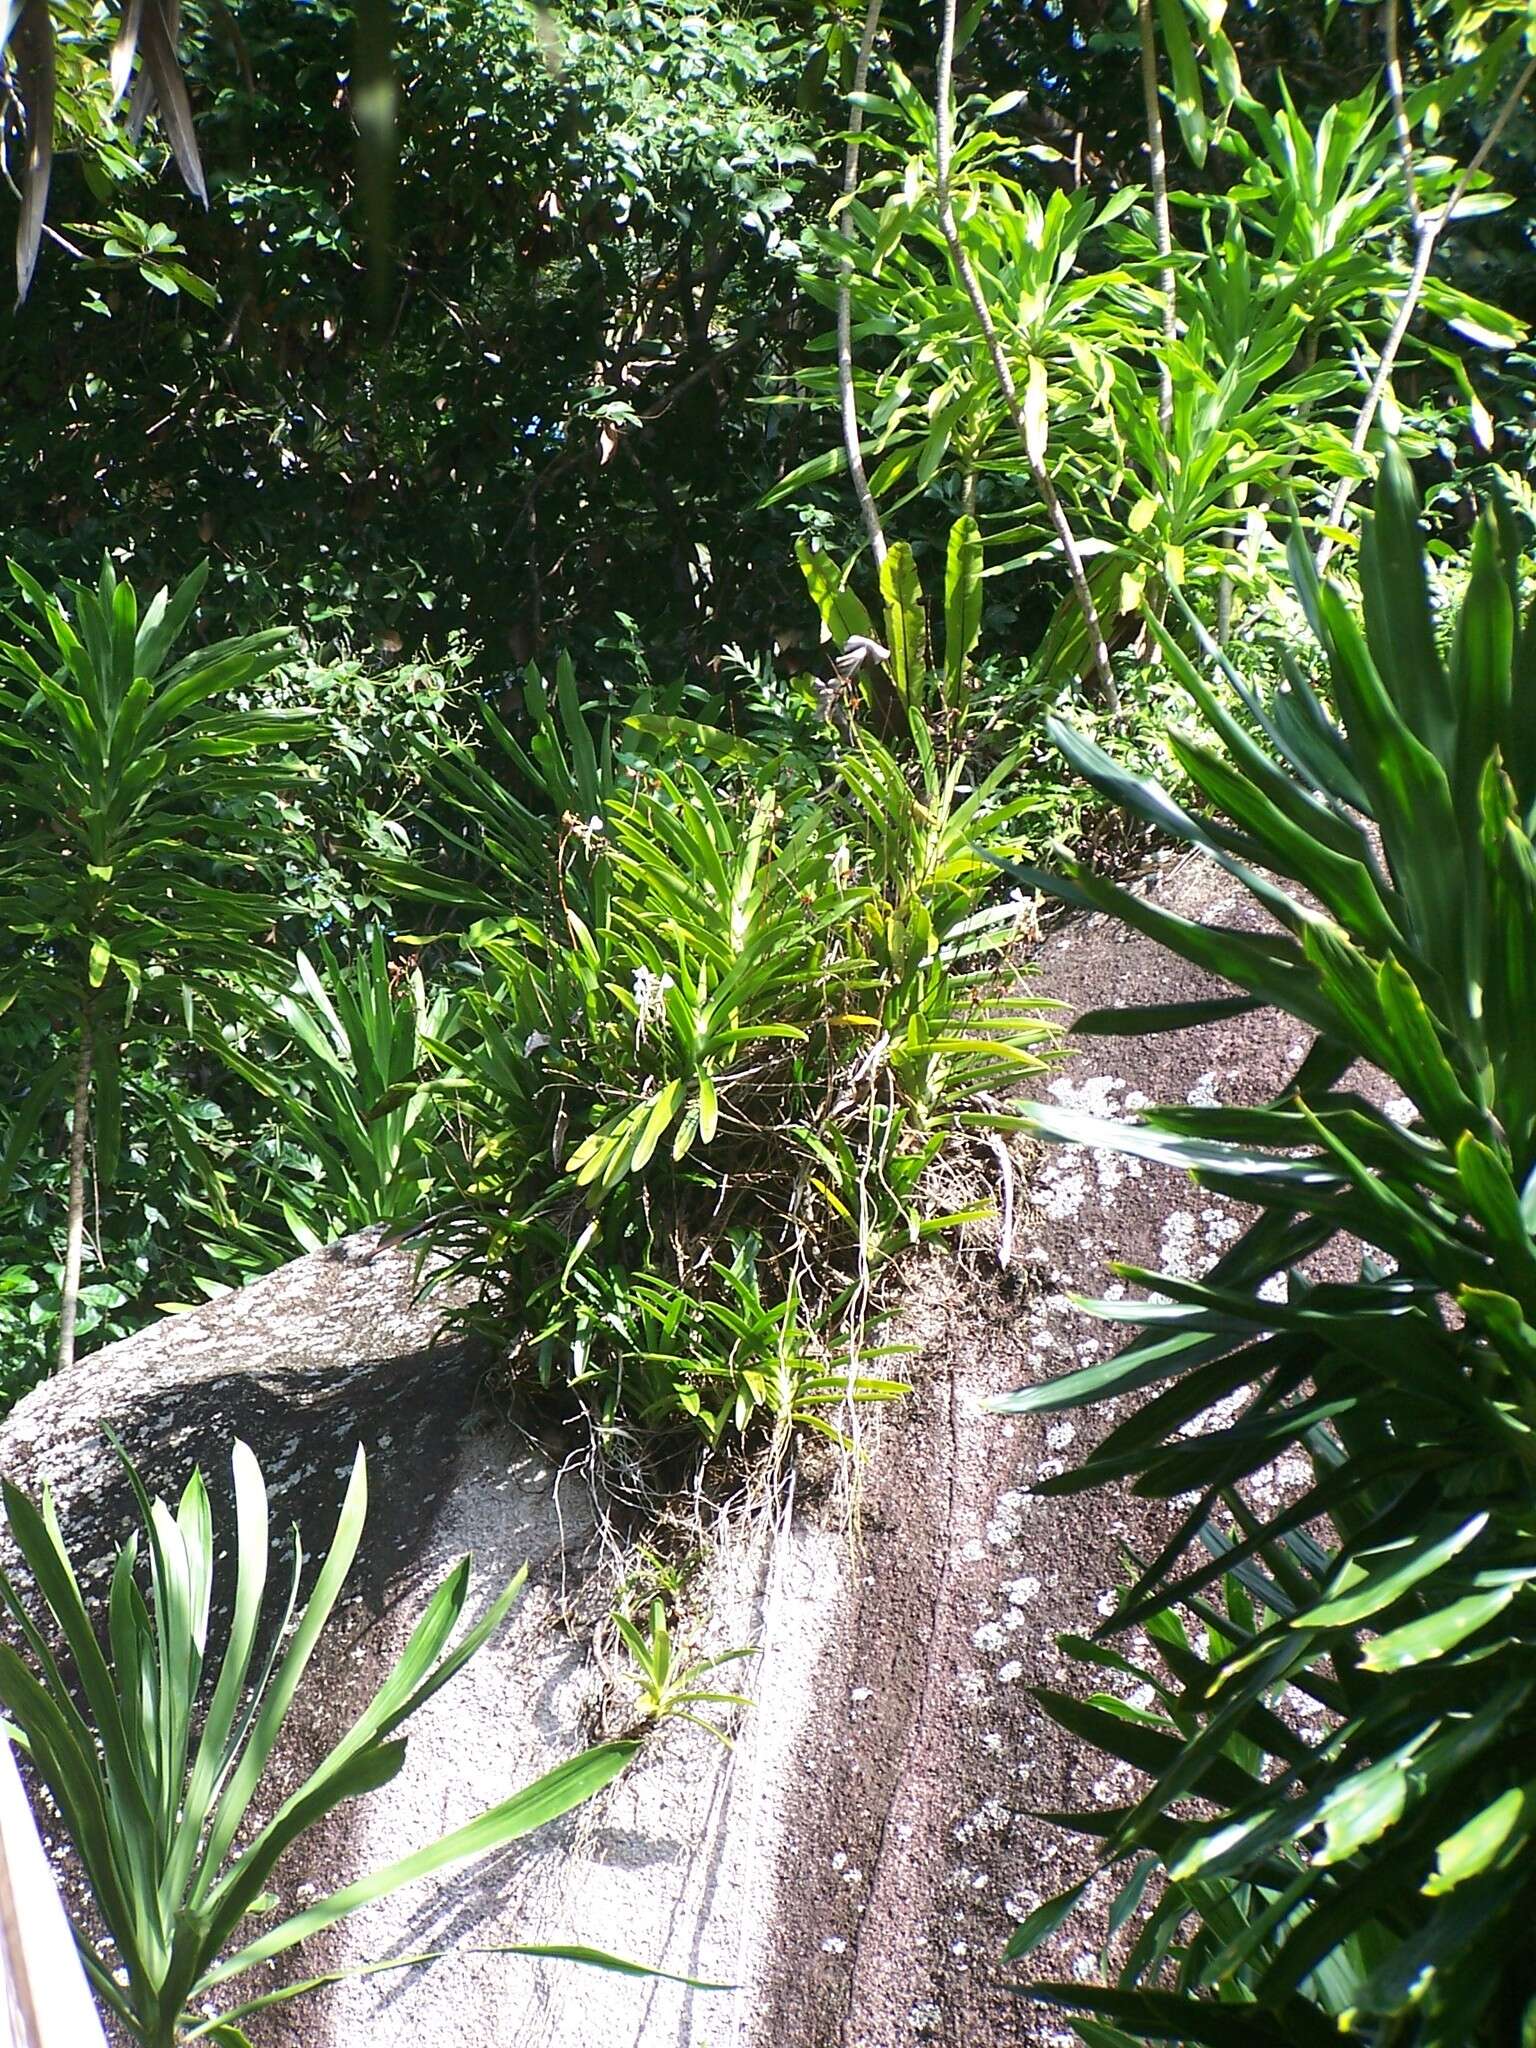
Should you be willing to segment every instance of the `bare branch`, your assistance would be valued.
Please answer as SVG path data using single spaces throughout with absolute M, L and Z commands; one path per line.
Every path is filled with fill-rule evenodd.
M 1160 281 L 1163 302 L 1162 324 L 1165 348 L 1159 362 L 1159 423 L 1165 437 L 1171 432 L 1173 412 L 1172 366 L 1168 350 L 1176 335 L 1175 278 L 1171 265 L 1172 241 L 1165 140 L 1158 84 L 1157 54 L 1152 13 L 1152 0 L 1138 0 L 1141 72 L 1148 139 L 1149 165 L 1158 249 L 1163 265 Z
M 1536 58 L 1530 59 L 1523 68 L 1471 162 L 1464 168 L 1445 204 L 1427 213 L 1417 209 L 1415 252 L 1411 273 L 1396 315 L 1384 343 L 1351 440 L 1351 451 L 1358 456 L 1364 451 L 1399 352 L 1418 308 L 1440 234 L 1453 221 L 1456 211 L 1536 77 Z M 1342 477 L 1328 506 L 1325 525 L 1337 528 L 1359 479 Z M 1414 175 L 1410 136 L 1405 135 L 1406 122 L 1399 130 L 1399 145 L 1408 151 L 1404 166 L 1406 184 L 1412 189 Z M 1325 531 L 1317 548 L 1316 563 L 1319 572 L 1326 566 L 1336 541 Z M 1395 21 L 1395 0 L 1388 0 L 1389 25 Z
M 851 302 L 852 259 L 846 256 L 840 261 L 836 319 L 838 376 L 843 437 L 848 467 L 876 566 L 885 561 L 887 545 L 880 516 L 867 480 L 860 437 L 852 361 Z M 883 0 L 869 0 L 855 64 L 842 188 L 843 200 L 851 199 L 857 188 L 863 115 L 861 97 L 865 91 Z
M 956 223 L 951 190 L 953 129 L 952 84 L 957 0 L 944 0 L 937 84 L 936 184 L 941 232 L 984 339 L 1005 405 L 1022 447 L 1032 480 L 1057 536 L 1087 631 L 1101 704 L 1113 711 L 1119 704 L 1106 643 L 1080 550 L 1067 513 L 1043 462 L 1034 450 L 1009 362 L 978 277 L 963 244 Z
M 73 1364 L 84 1236 L 84 1179 L 86 1140 L 89 1120 L 93 1043 L 92 1006 L 88 996 L 82 1007 L 79 1051 L 73 1100 L 70 1139 L 66 1251 L 61 1283 L 60 1315 L 56 1366 L 61 1371 Z

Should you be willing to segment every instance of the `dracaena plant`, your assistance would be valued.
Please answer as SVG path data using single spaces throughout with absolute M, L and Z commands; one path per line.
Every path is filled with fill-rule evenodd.
M 1096 1304 L 1096 1313 L 1142 1330 L 1115 1358 L 999 1400 L 999 1408 L 1038 1414 L 1140 1395 L 1080 1468 L 1047 1484 L 1065 1494 L 1116 1481 L 1179 1505 L 1175 1529 L 1093 1644 L 1072 1639 L 1073 1654 L 1154 1688 L 1144 1706 L 1042 1693 L 1047 1712 L 1147 1776 L 1124 1806 L 1076 1818 L 1126 1885 L 1115 1923 L 1144 1908 L 1118 1983 L 1036 1987 L 1080 2017 L 1084 2040 L 1321 2044 L 1345 2034 L 1386 2048 L 1469 2048 L 1531 2039 L 1536 2011 L 1528 1932 L 1536 1875 L 1536 1105 L 1536 608 L 1521 609 L 1515 522 L 1495 504 L 1479 516 L 1450 633 L 1431 593 L 1411 474 L 1389 453 L 1360 549 L 1363 622 L 1296 544 L 1292 572 L 1325 665 L 1261 698 L 1230 667 L 1208 678 L 1161 636 L 1199 721 L 1169 741 L 1200 803 L 1188 809 L 1060 723 L 1056 743 L 1107 796 L 1219 863 L 1267 915 L 1255 931 L 1192 922 L 1071 862 L 1035 879 L 1060 898 L 1119 917 L 1231 991 L 1168 1007 L 1093 1013 L 1078 1030 L 1143 1034 L 1274 1006 L 1314 1032 L 1312 1048 L 1279 1098 L 1261 1107 L 1162 1107 L 1129 1125 L 1035 1107 L 1026 1120 L 1045 1139 L 1112 1147 L 1176 1168 L 1258 1212 L 1242 1239 L 1200 1280 L 1119 1269 L 1155 1296 Z M 1310 1477 L 1278 1505 L 1247 1482 L 1284 1452 L 1300 1453 Z M 1021 1954 L 1072 1906 L 1068 1893 L 1020 1930 Z M 1153 1638 L 1151 1659 L 1115 1645 L 1139 1622 Z M 1363 1062 L 1406 1107 L 1364 1084 Z
M 236 1025 L 211 1042 L 221 1057 L 266 1100 L 299 1142 L 315 1179 L 273 1169 L 273 1186 L 290 1229 L 305 1249 L 314 1249 L 332 1235 L 382 1222 L 414 1223 L 427 1212 L 436 1189 L 451 1184 L 452 1137 L 441 1098 L 429 1086 L 435 1065 L 427 1042 L 449 1042 L 456 1026 L 455 998 L 446 988 L 428 994 L 420 967 L 395 960 L 377 928 L 344 962 L 328 944 L 319 946 L 315 962 L 298 953 L 294 986 L 270 1003 L 242 1043 Z M 266 1057 L 274 1042 L 285 1049 L 275 1060 Z
M 90 1893 L 92 1912 L 75 1916 L 76 1943 L 98 1999 L 142 2048 L 212 2037 L 238 2048 L 247 2015 L 314 1989 L 330 1977 L 242 1996 L 249 1973 L 391 1892 L 490 1853 L 591 1798 L 625 1766 L 634 1745 L 612 1742 L 586 1751 L 432 1844 L 283 1916 L 270 1891 L 288 1852 L 341 1804 L 389 1784 L 405 1762 L 404 1723 L 463 1668 L 503 1622 L 527 1575 L 521 1571 L 455 1643 L 471 1589 L 469 1559 L 458 1561 L 425 1608 L 398 1663 L 358 1718 L 294 1793 L 272 1805 L 268 1769 L 317 1644 L 358 1551 L 367 1508 L 366 1464 L 359 1448 L 332 1542 L 302 1609 L 297 1598 L 304 1559 L 294 1530 L 291 1580 L 282 1612 L 263 1621 L 269 1562 L 268 1493 L 254 1454 L 237 1441 L 232 1455 L 236 1562 L 228 1636 L 214 1643 L 215 1533 L 206 1485 L 195 1471 L 174 1510 L 149 1494 L 124 1454 L 143 1525 L 118 1551 L 102 1616 L 90 1610 L 47 1492 L 39 1505 L 8 1482 L 3 1493 L 10 1533 L 32 1579 L 32 1597 L 5 1571 L 0 1585 L 18 1640 L 0 1645 L 0 1700 L 37 1778 L 46 1789 Z M 531 1948 L 527 1952 L 611 1961 L 575 1948 Z
M 232 987 L 274 979 L 275 959 L 260 942 L 282 907 L 249 881 L 256 862 L 252 815 L 272 792 L 303 772 L 292 749 L 313 735 L 314 722 L 304 711 L 249 708 L 240 695 L 275 666 L 288 637 L 278 629 L 175 654 L 192 621 L 206 566 L 143 606 L 107 561 L 95 590 L 72 584 L 50 595 L 18 564 L 9 565 L 21 601 L 5 617 L 17 638 L 0 638 L 0 744 L 8 771 L 0 783 L 0 925 L 19 956 L 3 1001 L 18 995 L 69 1033 L 74 1044 L 55 1069 L 34 1079 L 13 1119 L 1 1183 L 63 1089 L 72 1089 L 68 1216 L 57 1362 L 71 1362 L 82 1251 L 87 1131 L 94 1101 L 97 1178 L 111 1183 L 122 1131 L 118 1054 L 130 1027 L 190 1028 L 194 1008 L 211 1000 L 225 1005 Z

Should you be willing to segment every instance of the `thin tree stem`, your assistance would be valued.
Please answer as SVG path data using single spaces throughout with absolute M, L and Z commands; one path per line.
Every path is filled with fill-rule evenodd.
M 1386 0 L 1385 25 L 1386 55 L 1386 75 L 1403 175 L 1407 209 L 1416 234 L 1421 228 L 1421 214 L 1417 194 L 1411 128 L 1407 111 L 1399 44 L 1399 0 Z
M 71 1120 L 66 1251 L 61 1290 L 57 1369 L 62 1370 L 73 1364 L 84 1233 L 84 1175 L 92 1064 L 92 1009 L 88 998 L 82 1006 L 79 1049 Z
M 1455 212 L 1536 76 L 1536 57 L 1526 63 L 1474 157 L 1459 177 L 1447 202 L 1430 213 L 1418 212 L 1414 262 L 1397 314 L 1385 340 L 1351 440 L 1352 452 L 1363 453 L 1398 355 L 1418 307 L 1441 232 L 1452 222 Z M 1348 477 L 1341 479 L 1329 504 L 1325 524 L 1336 528 L 1359 480 Z M 1411 137 L 1406 134 L 1406 117 L 1398 139 L 1407 153 L 1404 164 L 1405 180 L 1411 188 L 1414 177 Z M 1319 573 L 1326 566 L 1336 541 L 1325 531 L 1317 548 L 1316 563 Z
M 868 482 L 861 445 L 853 370 L 851 324 L 851 299 L 852 259 L 845 256 L 840 263 L 836 313 L 837 359 L 842 428 L 847 464 L 874 559 L 878 567 L 886 557 L 887 545 L 879 512 Z M 860 97 L 865 91 L 883 0 L 869 0 L 855 63 L 842 187 L 843 199 L 850 200 L 857 189 L 863 114 Z
M 1176 336 L 1175 278 L 1171 263 L 1172 241 L 1165 140 L 1160 101 L 1157 54 L 1151 0 L 1139 0 L 1138 15 L 1142 82 L 1148 141 L 1149 163 L 1158 251 L 1163 263 L 1160 284 L 1163 297 L 1162 324 L 1165 348 L 1159 362 L 1159 424 L 1165 439 L 1171 432 L 1173 416 L 1173 387 L 1170 348 Z
M 1106 643 L 1080 551 L 1068 516 L 1045 466 L 1032 448 L 1014 378 L 978 277 L 961 240 L 954 213 L 950 184 L 953 140 L 952 80 L 957 0 L 944 0 L 938 70 L 936 114 L 936 186 L 941 232 L 987 348 L 1004 404 L 1022 447 L 1032 480 L 1057 536 L 1087 632 L 1101 702 L 1108 711 L 1118 710 L 1118 698 Z

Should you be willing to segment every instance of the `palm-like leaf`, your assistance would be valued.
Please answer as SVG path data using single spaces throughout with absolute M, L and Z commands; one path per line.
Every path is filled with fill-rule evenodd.
M 287 635 L 273 630 L 172 657 L 189 625 L 206 570 L 195 571 L 172 593 L 162 589 L 141 613 L 134 591 L 106 561 L 96 590 L 71 585 L 51 596 L 18 564 L 9 565 L 22 602 L 5 615 L 19 637 L 0 640 L 0 840 L 0 927 L 12 941 L 18 983 L 38 1010 L 77 1029 L 69 1218 L 60 1330 L 60 1363 L 71 1360 L 80 1265 L 85 1133 L 93 1069 L 98 1099 L 97 1173 L 111 1181 L 121 1124 L 117 1051 L 136 1015 L 191 1030 L 198 1001 L 228 1009 L 240 984 L 272 984 L 277 959 L 260 941 L 282 906 L 248 882 L 257 860 L 248 833 L 250 810 L 302 771 L 289 750 L 317 730 L 307 712 L 248 710 L 234 697 L 277 664 Z M 66 1075 L 62 1064 L 35 1084 L 17 1120 L 0 1172 L 6 1179 Z
M 243 809 L 251 799 L 302 772 L 287 749 L 314 735 L 315 723 L 306 712 L 233 709 L 228 699 L 277 665 L 288 636 L 271 630 L 170 659 L 191 618 L 206 571 L 193 572 L 172 595 L 162 590 L 141 614 L 133 590 L 106 564 L 97 590 L 75 585 L 52 597 L 14 563 L 10 567 L 23 602 L 8 615 L 19 637 L 0 642 L 0 742 L 9 766 L 0 807 L 6 828 L 0 859 L 0 922 L 23 942 L 22 973 L 35 1001 L 72 1007 L 86 981 L 99 990 L 107 982 L 160 1008 L 225 971 L 272 981 L 276 962 L 252 941 L 282 913 L 280 904 L 241 885 L 252 864 Z
M 211 1048 L 276 1108 L 321 1168 L 325 1215 L 333 1227 L 352 1231 L 378 1222 L 411 1222 L 420 1219 L 436 1187 L 450 1181 L 439 1154 L 451 1146 L 442 1099 L 430 1086 L 436 1062 L 428 1044 L 447 1044 L 456 1033 L 456 1002 L 445 989 L 428 996 L 419 967 L 396 968 L 377 930 L 345 964 L 328 945 L 319 947 L 317 963 L 299 953 L 294 987 L 262 1007 L 261 1025 L 287 1043 L 289 1058 L 270 1061 L 249 1045 L 243 1050 L 223 1035 L 210 1039 Z M 284 1205 L 295 1231 L 312 1243 L 313 1196 L 295 1182 L 280 1183 Z
M 1320 2040 L 1344 2030 L 1414 2048 L 1518 2040 L 1536 2016 L 1522 1942 L 1536 1862 L 1536 1810 L 1526 1756 L 1536 1730 L 1536 1509 L 1528 1450 L 1536 1372 L 1536 1066 L 1528 966 L 1536 939 L 1536 617 L 1520 615 L 1512 523 L 1493 507 L 1481 515 L 1448 664 L 1440 655 L 1410 474 L 1391 454 L 1362 547 L 1363 627 L 1297 548 L 1292 573 L 1329 667 L 1325 694 L 1302 678 L 1263 701 L 1227 668 L 1228 696 L 1160 635 L 1206 731 L 1174 742 L 1200 807 L 1187 810 L 1062 725 L 1057 743 L 1107 795 L 1218 860 L 1272 917 L 1267 935 L 1195 926 L 1066 862 L 1045 887 L 1114 912 L 1241 993 L 1215 1007 L 1275 1003 L 1319 1034 L 1293 1084 L 1269 1107 L 1159 1109 L 1134 1128 L 1037 1109 L 1027 1119 L 1044 1138 L 1117 1146 L 1157 1160 L 1261 1211 L 1249 1233 L 1199 1282 L 1127 1271 L 1167 1299 L 1098 1304 L 1100 1313 L 1144 1328 L 1114 1360 L 999 1400 L 1000 1408 L 1038 1412 L 1156 1388 L 1054 1492 L 1128 1479 L 1145 1495 L 1194 1500 L 1111 1624 L 1146 1623 L 1163 1658 L 1153 1710 L 1045 1697 L 1046 1710 L 1150 1776 L 1144 1797 L 1091 1823 L 1111 1866 L 1155 1856 L 1164 1879 L 1115 1991 L 1046 1986 L 1052 2000 L 1148 2041 Z M 1245 1482 L 1287 1449 L 1305 1453 L 1314 1477 L 1298 1499 L 1260 1508 Z M 1405 1128 L 1345 1084 L 1359 1058 L 1382 1070 L 1414 1109 Z M 1342 1233 L 1375 1248 L 1352 1280 L 1308 1278 L 1305 1261 Z M 1079 1027 L 1180 1028 L 1192 1018 L 1177 1007 Z M 1247 1390 L 1238 1412 L 1216 1428 L 1194 1429 L 1215 1403 Z M 1197 1647 L 1173 1604 L 1204 1632 Z

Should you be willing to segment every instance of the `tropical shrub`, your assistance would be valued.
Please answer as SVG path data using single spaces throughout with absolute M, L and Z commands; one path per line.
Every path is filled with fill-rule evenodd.
M 18 956 L 0 1008 L 15 1000 L 69 1034 L 52 1065 L 32 1077 L 11 1119 L 0 1167 L 1 1187 L 61 1092 L 71 1099 L 67 1236 L 61 1288 L 59 1363 L 72 1358 L 82 1250 L 87 1128 L 94 1118 L 96 1175 L 110 1187 L 121 1149 L 120 1051 L 129 1032 L 191 1035 L 197 1010 L 238 1007 L 238 984 L 269 979 L 272 962 L 258 941 L 281 913 L 280 903 L 251 881 L 256 856 L 244 804 L 294 781 L 303 771 L 290 750 L 313 736 L 313 722 L 301 709 L 255 709 L 240 695 L 276 665 L 287 635 L 275 630 L 175 654 L 191 625 L 207 565 L 143 606 L 107 560 L 95 590 L 71 584 L 52 596 L 19 564 L 9 566 L 22 603 L 5 616 L 20 638 L 0 643 L 0 739 L 11 770 L 0 785 L 0 922 Z
M 876 559 L 883 553 L 879 511 L 931 495 L 978 518 L 994 556 L 991 577 L 1022 571 L 1051 606 L 1034 673 L 1056 685 L 1096 669 L 1100 701 L 1115 700 L 1108 657 L 1143 642 L 1142 608 L 1183 628 L 1174 590 L 1201 595 L 1221 623 L 1272 595 L 1281 557 L 1272 505 L 1293 494 L 1337 524 L 1357 484 L 1372 473 L 1366 447 L 1384 403 L 1417 449 L 1447 447 L 1468 427 L 1478 449 L 1492 448 L 1494 427 L 1474 385 L 1528 335 L 1524 321 L 1430 264 L 1446 229 L 1508 207 L 1486 164 L 1536 75 L 1518 30 L 1497 11 L 1468 11 L 1449 51 L 1424 50 L 1425 77 L 1406 92 L 1397 53 L 1396 0 L 1376 12 L 1387 23 L 1384 79 L 1302 106 L 1283 72 L 1258 89 L 1244 81 L 1225 8 L 1166 0 L 1129 9 L 1143 33 L 1151 191 L 1102 162 L 1092 178 L 1059 147 L 1008 132 L 1035 119 L 1027 89 L 979 95 L 954 111 L 955 10 L 943 10 L 936 98 L 887 59 L 879 90 L 855 95 L 871 170 L 840 200 L 805 279 L 809 294 L 838 312 L 837 358 L 802 381 L 812 403 L 842 412 L 843 446 L 791 469 L 766 502 L 796 494 L 858 461 L 869 469 L 864 520 Z M 1177 190 L 1169 194 L 1162 99 L 1170 100 L 1188 155 Z M 1449 113 L 1469 111 L 1480 139 L 1462 161 L 1442 147 Z M 1095 48 L 1126 40 L 1120 29 L 1094 37 Z
M 830 1430 L 847 1399 L 887 1399 L 901 1387 L 864 1369 L 877 1353 L 841 1333 L 844 1306 L 892 1253 L 960 1219 L 937 1213 L 926 1169 L 1035 1059 L 1045 1025 L 999 964 L 1020 905 L 999 900 L 996 855 L 1013 847 L 1030 800 L 1010 793 L 1008 761 L 969 782 L 963 753 L 941 762 L 922 716 L 911 716 L 906 765 L 861 726 L 847 725 L 847 744 L 789 756 L 719 728 L 642 708 L 623 726 L 583 708 L 568 665 L 551 691 L 530 679 L 526 746 L 493 714 L 486 720 L 499 768 L 461 749 L 431 775 L 455 818 L 446 835 L 477 855 L 489 887 L 392 862 L 390 884 L 479 913 L 463 940 L 478 975 L 465 986 L 458 1036 L 435 1046 L 469 1149 L 458 1198 L 432 1235 L 481 1285 L 479 1320 L 522 1368 L 580 1391 L 599 1426 L 719 1441 L 760 1421 Z
M 420 765 L 454 725 L 467 655 L 457 648 L 440 664 L 368 662 L 280 648 L 281 666 L 242 687 L 243 709 L 293 713 L 310 729 L 298 776 L 287 752 L 242 788 L 226 788 L 200 839 L 237 848 L 240 866 L 226 878 L 268 909 L 269 919 L 250 935 L 263 959 L 202 982 L 190 1029 L 180 1004 L 159 1005 L 160 978 L 140 998 L 116 1055 L 93 1071 L 99 1119 L 85 1150 L 84 1268 L 75 1306 L 78 1345 L 123 1337 L 166 1308 L 187 1306 L 285 1262 L 299 1243 L 327 1240 L 382 1213 L 374 1180 L 394 1151 L 393 1126 L 408 1124 L 393 1185 L 400 1215 L 403 1186 L 438 1127 L 438 1104 L 402 1104 L 386 1130 L 339 1130 L 323 1161 L 305 1137 L 329 1121 L 320 1089 L 336 1070 L 304 1050 L 271 1010 L 293 978 L 296 951 L 349 990 L 369 975 L 373 925 L 397 919 L 367 860 L 406 843 L 397 814 L 420 793 Z M 69 1083 L 78 1044 L 70 1006 L 45 1002 L 32 978 L 30 946 L 0 1005 L 0 1071 L 14 1079 L 0 1112 L 0 1273 L 19 1268 L 15 1286 L 0 1292 L 0 1406 L 47 1373 L 57 1357 L 70 1171 Z M 402 999 L 416 987 L 406 948 L 393 947 L 387 985 Z M 188 633 L 208 631 L 206 584 Z M 364 1056 L 357 1113 L 374 1107 Z M 396 1005 L 396 1057 L 403 1057 L 406 1009 Z M 7 845 L 20 851 L 22 825 L 12 812 Z M 113 971 L 100 998 L 124 993 Z M 341 1169 L 354 1153 L 358 1188 Z M 440 1009 L 446 993 L 433 990 L 426 1009 Z M 237 1070 L 243 1055 L 255 1070 L 248 1082 Z
M 340 1804 L 389 1784 L 406 1760 L 405 1721 L 456 1675 L 499 1627 L 525 1582 L 522 1570 L 455 1645 L 449 1644 L 469 1599 L 470 1559 L 459 1560 L 428 1603 L 394 1671 L 309 1777 L 268 1815 L 261 1808 L 270 1763 L 317 1643 L 358 1551 L 367 1507 L 366 1461 L 359 1447 L 333 1541 L 301 1610 L 297 1598 L 303 1560 L 296 1535 L 287 1605 L 261 1644 L 269 1555 L 268 1492 L 253 1453 L 237 1441 L 232 1454 L 237 1559 L 228 1637 L 220 1651 L 209 1646 L 216 1542 L 205 1481 L 194 1471 L 175 1511 L 148 1496 L 133 1465 L 119 1449 L 138 1502 L 150 1597 L 139 1586 L 140 1536 L 132 1533 L 116 1554 L 104 1618 L 90 1612 L 46 1489 L 40 1506 L 7 1481 L 3 1490 L 8 1527 L 33 1581 L 33 1600 L 9 1573 L 0 1572 L 0 1593 L 20 1639 L 0 1646 L 0 1700 L 76 1855 L 99 1925 L 77 1915 L 76 1942 L 97 1998 L 143 2048 L 210 2036 L 238 2048 L 242 2018 L 332 1980 L 312 1980 L 242 1998 L 238 1984 L 248 1973 L 394 1890 L 488 1854 L 593 1796 L 625 1766 L 635 1745 L 613 1742 L 589 1750 L 434 1843 L 283 1916 L 268 1888 L 287 1851 Z M 65 1677 L 62 1644 L 79 1689 Z
M 1536 1727 L 1536 1503 L 1531 1480 L 1531 1385 L 1536 1366 L 1536 1045 L 1531 1032 L 1536 880 L 1536 609 L 1521 610 L 1516 522 L 1496 501 L 1479 516 L 1455 620 L 1437 617 L 1409 469 L 1389 453 L 1359 554 L 1364 625 L 1294 541 L 1291 573 L 1326 666 L 1261 697 L 1228 665 L 1209 678 L 1159 632 L 1199 722 L 1169 740 L 1200 801 L 1188 809 L 1059 722 L 1056 744 L 1107 795 L 1218 862 L 1269 915 L 1253 933 L 1193 923 L 1068 861 L 1034 880 L 1064 900 L 1110 912 L 1233 989 L 1204 1001 L 1088 1015 L 1078 1030 L 1143 1034 L 1273 1005 L 1311 1029 L 1314 1045 L 1279 1098 L 1262 1107 L 1162 1107 L 1127 1125 L 1036 1106 L 1026 1120 L 1043 1138 L 1111 1147 L 1174 1167 L 1259 1212 L 1244 1235 L 1201 1280 L 1121 1269 L 1155 1297 L 1094 1304 L 1096 1313 L 1142 1330 L 1114 1359 L 998 1400 L 1002 1410 L 1042 1413 L 1144 1394 L 1083 1464 L 1046 1487 L 1071 1494 L 1114 1480 L 1182 1506 L 1175 1532 L 1100 1633 L 1145 1624 L 1161 1667 L 1143 1671 L 1114 1648 L 1070 1639 L 1074 1655 L 1148 1679 L 1151 1705 L 1040 1695 L 1052 1716 L 1145 1774 L 1145 1791 L 1121 1808 L 1067 1818 L 1097 1838 L 1101 1865 L 1125 1879 L 1116 1924 L 1143 1910 L 1119 1983 L 1034 1987 L 1075 2014 L 1084 2041 L 1323 2042 L 1345 2034 L 1396 2048 L 1458 2048 L 1531 2039 L 1536 1997 L 1526 1932 L 1536 1871 L 1536 1822 L 1528 1759 Z M 1302 1454 L 1311 1477 L 1281 1505 L 1262 1505 L 1244 1482 L 1286 1451 Z M 1073 1903 L 1068 1893 L 1019 1930 L 1021 1954 Z M 1402 1102 L 1380 1108 L 1357 1071 L 1364 1061 Z
M 383 934 L 375 929 L 347 962 L 322 943 L 316 964 L 299 952 L 294 987 L 268 1003 L 244 1050 L 237 1024 L 211 1044 L 258 1096 L 269 1100 L 296 1142 L 297 1157 L 291 1164 L 281 1155 L 264 1166 L 275 1199 L 297 1240 L 310 1250 L 334 1236 L 382 1222 L 413 1224 L 429 1211 L 435 1189 L 451 1185 L 452 1136 L 445 1123 L 442 1098 L 430 1091 L 428 1043 L 451 1040 L 457 1022 L 453 999 L 445 988 L 428 997 L 420 967 L 391 959 Z M 273 1058 L 263 1056 L 274 1041 L 284 1049 Z

